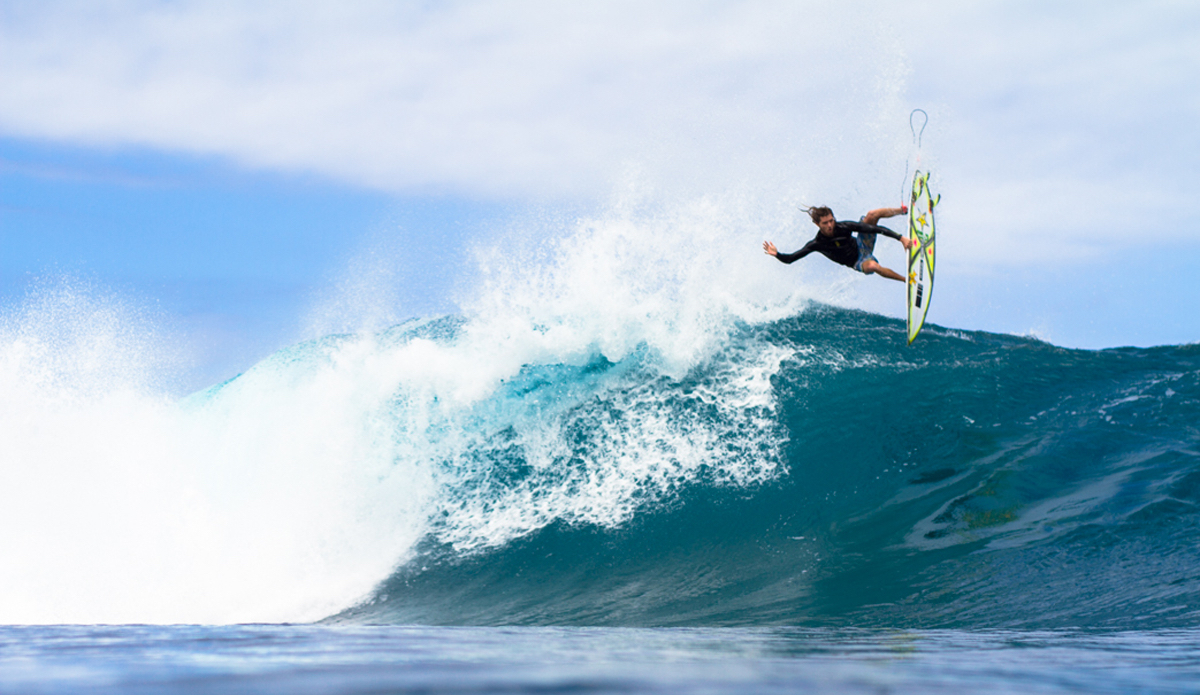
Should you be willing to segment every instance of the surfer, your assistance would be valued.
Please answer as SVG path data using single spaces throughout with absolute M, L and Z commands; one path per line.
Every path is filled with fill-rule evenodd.
M 877 273 L 887 278 L 904 282 L 905 277 L 878 263 L 873 254 L 876 236 L 880 234 L 899 240 L 907 251 L 913 242 L 890 229 L 877 225 L 878 220 L 908 213 L 907 205 L 894 208 L 881 208 L 869 211 L 859 222 L 836 221 L 830 208 L 822 206 L 804 208 L 819 230 L 817 235 L 798 251 L 790 254 L 779 253 L 774 244 L 768 240 L 763 243 L 764 252 L 789 265 L 813 252 L 818 252 L 835 262 L 854 269 L 868 275 Z

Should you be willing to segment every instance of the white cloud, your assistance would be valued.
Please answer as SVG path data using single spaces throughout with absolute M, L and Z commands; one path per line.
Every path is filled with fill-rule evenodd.
M 1183 196 L 1196 190 L 1200 72 L 1200 14 L 1191 3 L 1140 4 L 944 3 L 617 2 L 353 3 L 86 2 L 6 6 L 0 18 L 0 133 L 104 146 L 135 145 L 220 156 L 251 167 L 311 172 L 356 184 L 397 191 L 436 191 L 530 198 L 605 195 L 632 165 L 653 181 L 700 190 L 742 185 L 785 197 L 830 202 L 846 214 L 901 193 L 909 108 L 923 105 L 934 117 L 924 141 L 947 193 L 946 215 L 987 239 L 964 247 L 967 257 L 995 259 L 1014 243 L 1035 236 L 1067 245 L 1084 232 L 1107 244 L 1148 213 L 1164 224 L 1163 235 L 1197 237 Z
M 33 5 L 5 17 L 0 126 L 10 134 L 101 144 L 131 144 L 223 155 L 253 166 L 308 170 L 381 188 L 441 187 L 496 194 L 588 194 L 607 186 L 631 160 L 682 163 L 681 170 L 781 159 L 777 153 L 814 151 L 797 145 L 807 131 L 828 141 L 864 135 L 833 122 L 848 102 L 874 116 L 881 93 L 872 81 L 899 59 L 897 47 L 859 40 L 858 14 L 782 2 L 754 4 L 638 3 L 539 3 L 356 4 L 349 8 L 315 4 L 125 3 L 56 5 L 54 12 Z

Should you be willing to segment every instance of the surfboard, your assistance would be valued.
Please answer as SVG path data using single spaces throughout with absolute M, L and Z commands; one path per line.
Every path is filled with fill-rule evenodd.
M 935 258 L 935 238 L 934 208 L 940 200 L 940 196 L 934 197 L 930 191 L 928 181 L 930 173 L 917 170 L 914 175 L 909 213 L 909 236 L 918 242 L 909 248 L 908 259 L 907 299 L 908 303 L 907 324 L 908 344 L 912 343 L 922 328 L 927 313 L 934 284 Z

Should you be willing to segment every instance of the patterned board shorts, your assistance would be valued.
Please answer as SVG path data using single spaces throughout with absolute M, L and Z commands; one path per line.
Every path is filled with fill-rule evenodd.
M 877 261 L 873 254 L 877 233 L 859 232 L 856 239 L 858 248 L 859 256 L 857 261 L 854 266 L 854 269 L 860 272 L 864 272 L 861 265 L 868 261 Z

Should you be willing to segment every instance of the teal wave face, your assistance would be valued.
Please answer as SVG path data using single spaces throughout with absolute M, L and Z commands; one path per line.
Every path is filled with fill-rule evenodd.
M 724 350 L 677 376 L 655 368 L 653 354 L 635 351 L 615 363 L 602 358 L 528 367 L 459 423 L 460 454 L 443 458 L 449 482 L 437 518 L 416 551 L 367 601 L 331 620 L 369 623 L 639 625 L 840 625 L 914 627 L 1153 627 L 1195 625 L 1200 615 L 1200 545 L 1200 346 L 1084 351 L 1062 349 L 1031 339 L 928 328 L 913 346 L 905 346 L 903 323 L 859 312 L 819 307 L 794 318 L 737 330 Z M 765 361 L 766 392 L 753 399 L 738 389 L 752 360 Z M 638 456 L 669 462 L 638 474 Z M 512 531 L 490 536 L 489 513 Z

